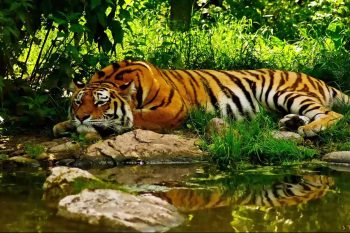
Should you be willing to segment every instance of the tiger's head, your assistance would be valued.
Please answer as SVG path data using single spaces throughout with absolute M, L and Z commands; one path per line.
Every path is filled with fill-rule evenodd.
M 133 127 L 133 116 L 128 100 L 129 96 L 120 93 L 114 83 L 100 83 L 96 82 L 87 84 L 86 86 L 76 90 L 73 95 L 72 98 L 70 113 L 70 117 L 77 129 L 77 133 L 99 132 L 103 131 L 121 133 Z

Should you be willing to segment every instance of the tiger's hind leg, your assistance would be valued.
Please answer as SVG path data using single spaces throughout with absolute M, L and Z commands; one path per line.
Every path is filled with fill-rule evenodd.
M 343 115 L 333 111 L 328 110 L 324 110 L 322 111 L 318 111 L 320 112 L 315 115 L 315 120 L 310 123 L 305 125 L 298 128 L 298 132 L 300 135 L 309 137 L 314 136 L 319 132 L 334 124 L 340 120 L 343 116 Z
M 297 114 L 302 116 L 306 116 L 308 118 L 312 121 L 304 125 L 299 126 L 297 131 L 300 135 L 308 137 L 315 136 L 319 132 L 325 129 L 340 120 L 344 116 L 340 114 L 332 111 L 323 104 L 320 100 L 309 93 L 285 92 L 280 94 L 277 102 L 279 108 L 285 109 L 288 113 Z

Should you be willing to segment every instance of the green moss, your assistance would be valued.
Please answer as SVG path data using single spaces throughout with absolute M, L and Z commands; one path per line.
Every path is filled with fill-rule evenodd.
M 83 178 L 78 178 L 72 183 L 73 193 L 78 193 L 85 189 L 91 189 L 89 190 L 100 189 L 110 189 L 123 191 L 131 193 L 127 190 L 121 185 L 113 183 L 105 182 L 98 180 L 87 180 Z
M 26 144 L 25 143 L 24 148 L 25 153 L 29 155 L 31 157 L 29 158 L 35 159 L 41 154 L 45 151 L 45 149 L 42 145 Z

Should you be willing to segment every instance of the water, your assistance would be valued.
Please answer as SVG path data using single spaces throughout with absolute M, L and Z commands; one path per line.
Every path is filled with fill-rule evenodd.
M 143 193 L 150 192 L 171 202 L 179 209 L 186 218 L 185 224 L 171 230 L 175 232 L 203 232 L 262 231 L 266 232 L 275 231 L 326 231 L 331 232 L 338 231 L 350 231 L 350 172 L 338 167 L 332 168 L 322 165 L 306 165 L 283 167 L 267 167 L 255 170 L 223 172 L 208 164 L 196 164 L 192 165 L 156 165 L 130 166 L 101 170 L 96 169 L 90 171 L 100 178 L 110 182 L 121 183 L 131 190 Z M 42 195 L 42 185 L 48 172 L 44 170 L 31 170 L 0 171 L 0 231 L 54 231 L 58 232 L 67 231 L 93 232 L 102 231 L 118 231 L 118 229 L 110 229 L 67 220 L 56 216 L 54 210 L 48 209 L 41 199 Z

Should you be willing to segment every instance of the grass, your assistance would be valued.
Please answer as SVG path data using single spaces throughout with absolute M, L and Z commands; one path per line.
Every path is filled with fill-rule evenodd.
M 315 144 L 309 145 L 299 145 L 295 142 L 290 140 L 278 139 L 272 137 L 272 131 L 278 129 L 278 119 L 276 115 L 261 110 L 254 119 L 235 122 L 227 119 L 229 125 L 228 129 L 221 134 L 214 134 L 209 137 L 204 137 L 207 124 L 214 114 L 208 113 L 201 109 L 197 109 L 192 112 L 186 123 L 187 128 L 193 129 L 194 128 L 202 140 L 201 147 L 212 155 L 213 160 L 220 165 L 224 165 L 230 167 L 245 166 L 248 162 L 249 164 L 270 165 L 278 165 L 309 160 L 320 154 L 317 144 L 322 142 L 316 139 Z M 327 134 L 324 138 L 326 145 L 346 135 L 350 137 L 350 131 L 342 130 L 340 134 L 338 127 L 342 127 L 345 120 L 321 134 Z M 337 137 L 331 136 L 337 133 Z
M 43 146 L 39 145 L 29 144 L 25 144 L 24 146 L 24 150 L 26 154 L 28 154 L 30 158 L 35 159 L 46 150 L 45 149 Z

